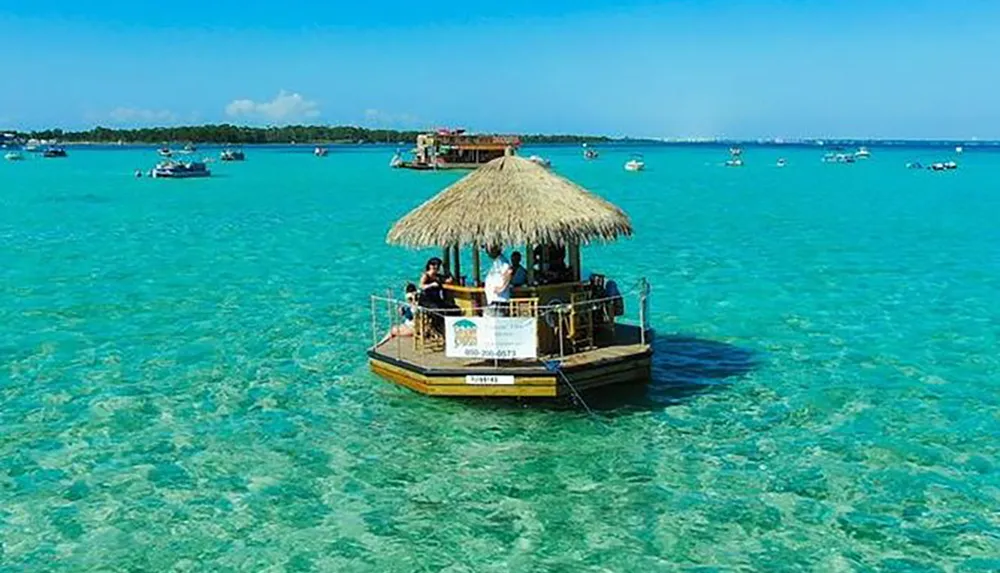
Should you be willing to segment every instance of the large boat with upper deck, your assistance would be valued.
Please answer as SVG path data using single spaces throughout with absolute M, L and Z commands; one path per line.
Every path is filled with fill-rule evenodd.
M 425 265 L 434 278 L 418 296 L 416 286 L 408 287 L 405 300 L 376 295 L 371 297 L 372 345 L 367 352 L 373 373 L 419 393 L 435 396 L 524 397 L 578 397 L 581 392 L 605 386 L 647 383 L 651 378 L 652 332 L 647 326 L 649 285 L 640 278 L 634 288 L 622 289 L 606 276 L 580 270 L 582 245 L 632 235 L 632 224 L 623 210 L 536 163 L 508 152 L 464 177 L 399 220 L 388 233 L 387 243 L 416 248 L 438 248 L 441 254 Z M 518 265 L 506 272 L 505 250 Z
M 473 169 L 505 155 L 505 150 L 510 149 L 516 152 L 521 143 L 518 136 L 469 134 L 463 129 L 441 129 L 436 132 L 418 135 L 415 148 L 411 152 L 413 158 L 406 160 L 398 155 L 391 163 L 391 167 L 421 170 L 469 169 Z
M 158 163 L 151 172 L 151 177 L 156 178 L 186 178 L 209 177 L 211 173 L 204 162 L 183 162 L 170 160 Z

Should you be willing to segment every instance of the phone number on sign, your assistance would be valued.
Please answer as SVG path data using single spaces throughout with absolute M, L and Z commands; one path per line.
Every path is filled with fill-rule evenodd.
M 463 356 L 470 358 L 514 358 L 516 354 L 515 350 L 485 349 L 479 349 L 472 348 L 463 350 Z

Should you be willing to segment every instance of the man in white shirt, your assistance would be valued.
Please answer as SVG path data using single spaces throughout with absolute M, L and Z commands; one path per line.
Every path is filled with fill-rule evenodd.
M 492 265 L 487 273 L 484 284 L 484 288 L 487 307 L 484 311 L 484 316 L 504 316 L 511 297 L 511 281 L 513 274 L 511 266 L 502 253 L 501 247 L 495 245 L 487 248 L 487 254 L 492 261 Z

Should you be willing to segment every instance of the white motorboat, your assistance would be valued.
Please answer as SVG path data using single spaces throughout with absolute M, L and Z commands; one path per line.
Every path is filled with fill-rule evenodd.
M 854 154 L 855 158 L 860 159 L 868 159 L 871 155 L 869 151 L 866 147 L 862 146 Z
M 625 162 L 624 169 L 627 171 L 633 172 L 644 171 L 645 165 L 642 155 L 638 154 L 633 154 L 629 161 Z
M 327 156 L 328 152 L 328 149 L 324 147 L 317 146 L 314 150 L 314 155 L 318 157 L 323 157 Z
M 4 155 L 4 159 L 8 161 L 20 161 L 24 159 L 24 157 L 22 153 L 18 151 L 14 150 L 9 152 Z
M 532 162 L 545 168 L 551 168 L 551 161 L 547 159 L 537 155 L 532 155 L 527 159 Z
M 223 150 L 220 154 L 220 161 L 245 161 L 245 155 L 242 150 L 228 148 Z
M 955 147 L 955 151 L 958 155 L 959 154 L 963 153 L 964 150 L 962 146 L 957 146 Z
M 779 158 L 776 163 L 776 167 L 785 167 L 787 163 L 785 158 Z

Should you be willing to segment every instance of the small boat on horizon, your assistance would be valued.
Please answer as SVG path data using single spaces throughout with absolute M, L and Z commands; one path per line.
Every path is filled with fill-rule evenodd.
M 854 154 L 855 158 L 860 159 L 868 159 L 871 155 L 867 147 L 861 146 Z
M 24 159 L 24 157 L 22 153 L 16 150 L 14 150 L 9 152 L 4 155 L 4 159 L 8 161 L 20 161 Z
M 168 158 L 172 156 L 172 151 L 168 148 L 170 147 L 163 147 L 158 150 L 158 154 L 162 157 L 168 157 Z
M 328 149 L 324 147 L 317 146 L 314 150 L 314 155 L 318 157 L 326 157 L 328 154 Z
M 585 159 L 590 160 L 598 158 L 599 154 L 597 150 L 589 147 L 587 143 L 582 144 L 584 150 L 583 154 Z
M 934 171 L 939 171 L 954 170 L 958 168 L 957 162 L 952 161 L 945 162 L 938 162 L 931 164 L 928 168 Z
M 197 151 L 196 145 L 195 147 L 194 144 L 189 142 L 182 148 L 181 153 L 186 154 L 192 154 Z
M 220 154 L 220 161 L 245 161 L 245 153 L 241 150 L 227 148 L 223 150 Z
M 960 145 L 955 147 L 955 151 L 957 154 L 961 154 L 964 151 L 963 146 Z
M 211 174 L 204 162 L 181 162 L 172 160 L 168 160 L 160 163 L 155 166 L 151 173 L 151 177 L 156 178 L 186 178 L 207 177 Z
M 63 147 L 57 146 L 50 146 L 42 153 L 43 157 L 48 158 L 63 158 L 67 157 L 67 153 Z
M 725 166 L 730 167 L 741 167 L 745 164 L 742 159 L 742 149 L 738 147 L 733 147 L 729 149 L 731 158 L 725 162 Z
M 828 163 L 839 163 L 843 164 L 848 163 L 855 163 L 856 161 L 854 154 L 848 153 L 835 153 L 831 152 L 824 155 L 821 162 Z
M 785 158 L 779 158 L 776 163 L 776 167 L 785 167 L 787 163 Z

